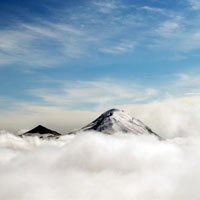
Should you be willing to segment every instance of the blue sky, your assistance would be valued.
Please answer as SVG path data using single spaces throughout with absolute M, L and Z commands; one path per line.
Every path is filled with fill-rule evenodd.
M 136 104 L 160 101 L 167 98 L 199 95 L 199 85 L 200 77 L 199 73 L 200 33 L 200 0 L 185 0 L 181 1 L 173 0 L 164 1 L 154 0 L 143 1 L 139 0 L 90 0 L 75 1 L 49 0 L 32 1 L 18 0 L 1 0 L 0 5 L 0 106 L 1 112 L 14 113 L 29 112 L 31 107 L 31 111 L 37 113 L 35 107 L 75 110 L 103 110 L 111 107 L 122 106 L 126 104 Z

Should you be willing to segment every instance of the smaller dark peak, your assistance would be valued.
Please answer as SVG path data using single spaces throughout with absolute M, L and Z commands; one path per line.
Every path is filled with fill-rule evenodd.
M 61 135 L 61 134 L 53 130 L 47 128 L 41 125 L 39 125 L 34 128 L 30 130 L 23 134 L 30 133 L 34 133 L 45 134 L 60 135 Z
M 46 131 L 47 131 L 51 130 L 41 125 L 39 125 L 29 131 L 27 132 L 31 132 L 35 130 Z
M 39 125 L 35 128 L 46 128 L 44 126 L 40 125 Z
M 28 131 L 27 133 L 47 133 L 51 132 L 51 130 L 41 125 L 39 125 L 34 128 Z

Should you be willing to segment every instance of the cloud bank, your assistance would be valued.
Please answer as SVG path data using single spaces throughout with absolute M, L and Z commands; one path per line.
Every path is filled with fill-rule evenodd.
M 35 138 L 30 138 L 22 139 L 8 133 L 1 132 L 0 139 L 0 188 L 0 199 L 8 200 L 12 199 L 19 200 L 35 200 L 46 199 L 51 200 L 74 199 L 78 200 L 91 199 L 106 199 L 126 200 L 133 199 L 152 200 L 156 199 L 163 200 L 186 200 L 191 199 L 196 200 L 200 198 L 198 186 L 200 183 L 200 172 L 197 166 L 200 164 L 200 159 L 199 148 L 200 142 L 199 137 L 177 138 L 164 141 L 159 141 L 155 138 L 151 136 L 118 135 L 110 136 L 91 132 L 79 134 L 75 136 L 66 136 L 56 141 L 45 141 Z

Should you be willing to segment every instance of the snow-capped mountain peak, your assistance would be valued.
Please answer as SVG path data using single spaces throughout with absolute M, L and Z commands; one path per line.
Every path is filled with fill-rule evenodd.
M 117 132 L 125 133 L 142 134 L 152 134 L 157 136 L 159 136 L 155 133 L 147 126 L 142 122 L 139 120 L 130 116 L 123 111 L 124 110 L 115 109 L 111 109 L 107 111 L 106 111 L 95 120 L 80 130 L 85 131 L 93 130 L 101 132 L 108 134 L 113 134 Z

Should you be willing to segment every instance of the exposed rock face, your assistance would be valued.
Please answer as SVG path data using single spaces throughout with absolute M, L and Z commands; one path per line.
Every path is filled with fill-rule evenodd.
M 37 137 L 45 139 L 46 137 L 46 139 L 49 138 L 59 138 L 57 137 L 61 136 L 61 134 L 53 130 L 51 130 L 41 125 L 38 126 L 27 132 L 22 134 L 21 136 L 23 137 L 24 136 L 37 136 Z

